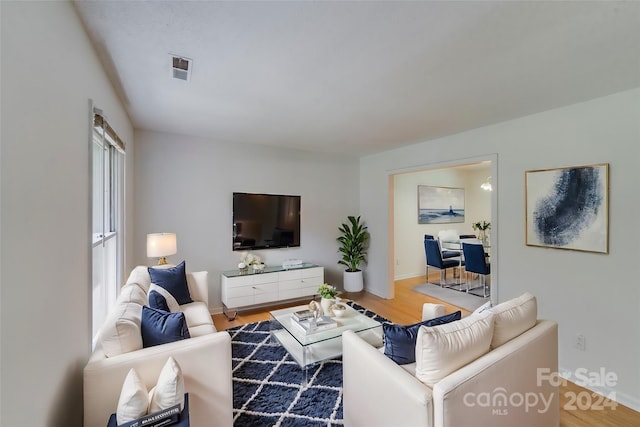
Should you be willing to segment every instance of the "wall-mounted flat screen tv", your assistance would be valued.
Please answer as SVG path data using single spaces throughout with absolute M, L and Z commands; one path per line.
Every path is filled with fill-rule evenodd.
M 258 194 L 233 192 L 233 251 L 290 247 L 300 247 L 300 215 L 301 197 L 293 195 Z

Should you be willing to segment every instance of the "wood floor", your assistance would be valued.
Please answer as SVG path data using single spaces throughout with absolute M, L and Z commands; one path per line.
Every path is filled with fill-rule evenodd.
M 402 280 L 395 282 L 395 298 L 391 300 L 386 300 L 366 292 L 354 293 L 345 293 L 339 296 L 345 299 L 350 299 L 365 307 L 394 322 L 402 324 L 414 323 L 420 320 L 423 302 L 444 303 L 446 313 L 457 311 L 459 308 L 416 292 L 412 290 L 413 287 L 424 282 L 424 276 L 410 279 Z M 560 427 L 605 427 L 640 426 L 640 413 L 619 404 L 613 409 L 606 403 L 602 404 L 603 410 L 579 410 L 573 397 L 588 394 L 595 403 L 597 395 L 571 382 L 560 387 Z M 215 325 L 218 330 L 222 330 L 248 323 L 269 319 L 269 311 L 279 307 L 272 306 L 261 310 L 249 312 L 241 312 L 234 321 L 229 321 L 221 314 L 212 316 Z M 463 315 L 469 313 L 462 309 Z

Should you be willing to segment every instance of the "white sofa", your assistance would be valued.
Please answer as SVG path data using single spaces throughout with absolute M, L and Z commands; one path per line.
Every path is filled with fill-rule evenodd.
M 344 332 L 343 339 L 344 419 L 346 426 L 462 427 L 466 426 L 519 427 L 551 427 L 559 425 L 559 394 L 557 385 L 558 359 L 557 323 L 549 320 L 537 320 L 537 304 L 534 298 L 535 312 L 532 319 L 530 311 L 527 329 L 523 333 L 513 328 L 511 322 L 517 323 L 523 311 L 519 308 L 505 310 L 499 305 L 481 314 L 474 314 L 455 322 L 430 328 L 420 326 L 416 347 L 416 364 L 398 365 L 379 350 L 373 347 L 351 332 Z M 446 366 L 451 360 L 440 361 L 445 365 L 440 373 L 445 375 L 429 385 L 419 379 L 420 373 L 429 372 L 423 360 L 438 354 L 429 333 L 443 339 L 444 347 L 450 344 L 453 351 L 444 359 L 456 359 L 463 351 L 460 342 L 450 336 L 455 329 L 461 330 L 462 325 L 489 320 L 491 324 L 491 346 L 479 356 L 448 373 Z M 471 341 L 480 339 L 475 332 L 471 331 Z M 506 303 L 516 306 L 520 303 L 515 299 Z
M 110 414 L 115 413 L 124 380 L 130 369 L 134 368 L 149 390 L 155 385 L 161 369 L 171 355 L 180 366 L 184 377 L 185 391 L 189 393 L 191 426 L 232 426 L 232 371 L 230 335 L 226 332 L 217 332 L 208 309 L 208 295 L 207 272 L 187 273 L 188 289 L 193 302 L 179 307 L 184 313 L 191 338 L 175 342 L 127 351 L 126 345 L 122 344 L 124 353 L 117 350 L 118 340 L 114 340 L 114 334 L 135 334 L 136 322 L 116 323 L 125 309 L 142 310 L 136 305 L 146 305 L 151 280 L 146 266 L 138 266 L 133 270 L 121 291 L 116 305 L 101 328 L 95 348 L 84 370 L 84 427 L 106 427 Z

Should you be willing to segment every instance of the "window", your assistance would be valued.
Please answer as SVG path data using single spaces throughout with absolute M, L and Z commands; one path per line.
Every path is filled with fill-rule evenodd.
M 99 110 L 94 109 L 93 127 L 91 140 L 92 198 L 92 328 L 94 338 L 99 328 L 104 321 L 109 310 L 116 301 L 118 286 L 122 276 L 124 253 L 123 227 L 124 209 L 124 144 L 103 117 Z

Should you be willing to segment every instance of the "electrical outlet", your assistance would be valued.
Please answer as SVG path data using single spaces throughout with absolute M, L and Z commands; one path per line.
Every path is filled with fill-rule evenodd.
M 586 339 L 584 335 L 580 334 L 578 334 L 575 339 L 575 348 L 584 351 L 586 350 Z
M 400 266 L 398 265 L 400 265 L 400 260 L 398 259 L 396 259 L 396 265 Z

